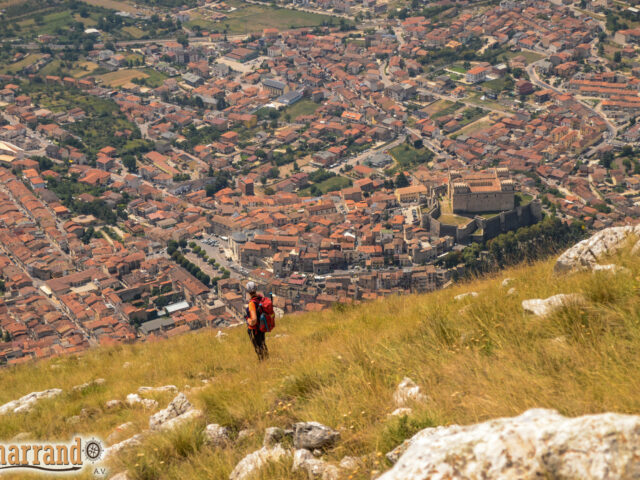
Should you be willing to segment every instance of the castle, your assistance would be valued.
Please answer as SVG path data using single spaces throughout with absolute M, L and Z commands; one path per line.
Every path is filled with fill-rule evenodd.
M 451 171 L 449 175 L 449 185 L 448 192 L 454 213 L 472 213 L 505 211 L 512 210 L 515 205 L 515 195 L 514 182 L 510 178 L 507 168 L 494 168 L 479 172 L 473 172 L 462 174 L 457 171 Z

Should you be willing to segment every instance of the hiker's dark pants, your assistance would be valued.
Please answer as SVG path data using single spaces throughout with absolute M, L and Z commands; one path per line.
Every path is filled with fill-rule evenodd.
M 263 332 L 258 329 L 248 329 L 248 334 L 250 338 L 256 352 L 260 361 L 268 358 L 269 354 L 268 349 L 265 342 L 265 332 Z

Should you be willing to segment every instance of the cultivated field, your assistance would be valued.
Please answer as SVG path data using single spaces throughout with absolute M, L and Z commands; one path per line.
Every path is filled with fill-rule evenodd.
M 127 69 L 123 69 L 98 76 L 97 79 L 102 81 L 106 85 L 112 87 L 118 87 L 126 84 L 130 82 L 136 78 L 147 78 L 150 76 L 148 74 L 140 70 Z

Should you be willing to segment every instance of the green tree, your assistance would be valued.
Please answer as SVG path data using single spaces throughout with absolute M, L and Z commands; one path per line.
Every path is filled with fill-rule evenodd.
M 395 180 L 395 187 L 397 188 L 401 188 L 409 186 L 409 182 L 407 178 L 404 173 L 405 172 L 400 172 L 397 176 Z

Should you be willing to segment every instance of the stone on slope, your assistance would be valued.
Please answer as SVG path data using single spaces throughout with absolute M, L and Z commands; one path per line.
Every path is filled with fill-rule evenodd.
M 268 463 L 278 461 L 290 454 L 280 445 L 276 445 L 274 448 L 264 447 L 244 457 L 236 466 L 230 475 L 229 480 L 244 480 L 252 477 Z
M 169 404 L 166 408 L 152 415 L 149 421 L 149 426 L 151 430 L 158 430 L 173 429 L 178 425 L 188 420 L 194 419 L 200 416 L 202 412 L 193 408 L 189 401 L 183 393 L 179 393 Z
M 302 422 L 294 424 L 293 442 L 296 449 L 307 449 L 309 450 L 326 448 L 332 446 L 339 437 L 340 433 L 328 427 L 317 422 Z
M 135 446 L 140 445 L 145 436 L 147 435 L 148 431 L 144 431 L 120 442 L 116 444 L 110 446 L 105 449 L 104 457 L 105 459 L 110 456 L 117 453 L 123 449 L 130 446 Z
M 134 406 L 140 404 L 146 409 L 153 409 L 158 407 L 158 402 L 153 399 L 143 399 L 137 394 L 133 393 L 126 396 L 126 403 L 131 406 Z
M 339 478 L 339 469 L 323 460 L 317 459 L 306 449 L 297 449 L 294 453 L 292 472 L 305 471 L 309 479 L 336 480 Z
M 401 407 L 396 409 L 388 415 L 390 417 L 410 415 L 412 413 L 412 409 L 407 407 Z
M 124 407 L 124 403 L 121 400 L 114 399 L 107 401 L 105 404 L 105 408 L 108 410 L 118 409 Z
M 282 441 L 286 437 L 290 437 L 294 434 L 292 430 L 285 430 L 281 428 L 277 427 L 269 427 L 265 429 L 263 445 L 269 447 L 274 446 Z
M 554 410 L 534 409 L 512 418 L 502 418 L 475 425 L 429 428 L 420 432 L 402 445 L 404 450 L 392 469 L 381 476 L 379 480 L 424 480 L 481 478 L 492 479 L 516 479 L 523 480 L 545 478 L 588 479 L 631 479 L 640 477 L 640 416 L 624 415 L 609 413 L 571 418 L 564 417 Z M 391 460 L 396 456 L 388 455 Z
M 403 407 L 412 402 L 423 402 L 427 400 L 427 396 L 421 391 L 421 388 L 412 379 L 405 377 L 398 385 L 393 395 L 394 404 L 398 407 Z
M 583 270 L 591 270 L 604 256 L 615 253 L 623 247 L 629 235 L 634 234 L 640 234 L 640 226 L 623 226 L 621 227 L 611 227 L 597 232 L 589 238 L 581 241 L 561 254 L 557 260 L 553 270 L 557 273 L 562 273 Z
M 139 387 L 138 392 L 140 394 L 148 393 L 169 392 L 177 392 L 178 388 L 174 385 L 167 385 L 158 387 L 153 387 L 143 386 Z
M 229 433 L 227 428 L 217 424 L 210 424 L 206 426 L 204 433 L 205 435 L 205 443 L 212 446 L 217 447 L 223 447 L 228 444 L 230 440 Z
M 86 390 L 91 387 L 103 385 L 107 381 L 103 378 L 99 378 L 94 380 L 86 382 L 82 384 L 72 387 L 72 391 L 77 392 L 81 392 Z
M 9 413 L 17 413 L 29 411 L 39 400 L 43 399 L 56 397 L 62 393 L 61 389 L 54 388 L 38 392 L 32 392 L 16 400 L 11 401 L 1 406 L 0 407 L 0 416 Z
M 468 297 L 477 297 L 479 293 L 475 292 L 467 292 L 455 296 L 454 299 L 454 300 L 459 301 L 464 299 Z
M 579 294 L 559 294 L 543 299 L 530 299 L 522 301 L 522 306 L 524 310 L 538 316 L 544 316 L 563 306 L 573 304 L 582 303 L 585 299 Z

